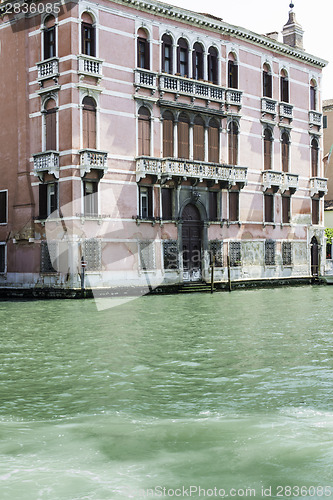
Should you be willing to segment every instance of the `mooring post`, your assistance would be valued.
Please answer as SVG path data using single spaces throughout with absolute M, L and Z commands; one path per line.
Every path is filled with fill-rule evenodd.
M 85 288 L 85 269 L 87 265 L 86 261 L 84 260 L 84 256 L 82 256 L 81 259 L 81 293 L 82 297 L 84 296 Z
M 211 270 L 211 295 L 214 291 L 214 274 L 215 260 L 215 256 L 212 257 Z
M 228 276 L 228 287 L 230 293 L 232 291 L 231 278 L 230 260 L 229 254 L 227 257 Z

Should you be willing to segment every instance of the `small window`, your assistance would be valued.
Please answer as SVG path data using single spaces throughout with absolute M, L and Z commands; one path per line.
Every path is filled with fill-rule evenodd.
M 229 191 L 229 221 L 234 222 L 240 221 L 239 220 L 239 191 Z
M 150 139 L 151 133 L 150 114 L 149 110 L 145 107 L 141 106 L 138 113 L 138 156 L 150 156 Z
M 276 242 L 272 240 L 266 240 L 265 243 L 265 265 L 268 266 L 274 266 L 275 264 L 275 258 L 276 246 Z
M 228 161 L 230 165 L 237 165 L 238 161 L 238 126 L 236 122 L 232 122 L 229 124 L 228 133 Z
M 164 34 L 162 38 L 162 71 L 166 72 L 167 73 L 172 74 L 173 70 L 173 47 L 172 40 L 170 36 L 166 34 Z
M 84 13 L 82 17 L 81 34 L 81 42 L 82 46 L 81 48 L 82 54 L 94 57 L 96 56 L 95 28 L 93 25 L 93 21 L 89 14 Z
M 163 220 L 172 220 L 172 201 L 173 189 L 171 188 L 163 188 L 161 189 L 162 201 L 162 216 Z
M 196 42 L 193 47 L 193 78 L 197 80 L 202 79 L 203 79 L 203 49 L 200 43 Z
M 45 25 L 43 33 L 44 55 L 44 59 L 47 59 L 56 57 L 56 37 L 55 18 L 49 15 L 45 21 Z
M 6 244 L 4 243 L 0 243 L 0 273 L 5 273 L 6 271 Z
M 217 240 L 212 240 L 208 242 L 210 243 L 209 244 L 210 264 L 213 264 L 213 259 L 215 267 L 223 267 L 223 241 Z
M 82 100 L 83 107 L 82 114 L 82 118 L 83 148 L 92 149 L 96 149 L 96 104 L 93 98 L 87 96 Z
M 288 135 L 285 131 L 282 135 L 281 140 L 281 151 L 282 171 L 284 172 L 288 172 L 289 170 L 289 142 L 289 137 Z
M 101 240 L 97 238 L 90 238 L 84 240 L 82 246 L 82 255 L 87 264 L 86 271 L 99 271 L 102 267 L 102 259 Z
M 319 224 L 319 214 L 320 200 L 315 198 L 314 198 L 312 200 L 312 224 L 317 225 Z
M 209 124 L 208 133 L 208 161 L 211 162 L 215 163 L 219 163 L 219 126 L 216 120 L 212 119 Z
M 45 133 L 46 137 L 45 143 L 46 151 L 57 151 L 57 135 L 56 126 L 57 110 L 55 101 L 52 99 L 48 99 L 44 106 L 45 112 Z
M 196 116 L 194 120 L 193 131 L 193 159 L 195 160 L 204 161 L 205 157 L 205 136 L 204 121 L 200 116 Z
M 313 138 L 311 142 L 311 176 L 313 177 L 317 177 L 318 175 L 318 163 L 319 151 L 319 147 L 317 139 Z
M 209 191 L 209 220 L 212 221 L 217 221 L 218 219 L 218 191 Z
M 270 68 L 266 63 L 263 68 L 263 96 L 265 97 L 272 98 L 272 77 L 271 73 Z
M 188 45 L 186 40 L 182 38 L 181 37 L 178 41 L 177 54 L 177 72 L 182 76 L 188 76 L 188 54 L 189 50 Z
M 208 80 L 212 83 L 217 85 L 218 83 L 218 55 L 217 51 L 215 47 L 210 47 L 208 51 Z
M 189 159 L 189 119 L 187 115 L 182 112 L 179 117 L 178 124 L 178 158 Z
M 327 128 L 327 115 L 324 115 L 323 118 L 323 127 L 324 129 Z
M 310 84 L 310 110 L 314 110 L 314 112 L 317 108 L 317 89 L 316 82 L 312 80 Z
M 280 93 L 281 101 L 287 103 L 289 103 L 289 83 L 287 74 L 284 70 L 281 72 L 280 81 Z
M 233 55 L 231 54 L 229 55 L 228 66 L 228 86 L 229 88 L 238 89 L 238 65 L 237 65 Z
M 233 267 L 237 267 L 241 266 L 241 242 L 230 242 L 229 245 L 229 250 L 230 266 Z
M 271 130 L 267 128 L 266 128 L 264 132 L 264 170 L 271 170 L 272 166 L 272 143 L 273 139 Z
M 291 223 L 290 222 L 290 221 L 291 213 L 290 215 L 291 200 L 290 196 L 282 196 L 282 223 L 287 224 Z
M 147 34 L 143 28 L 138 29 L 137 48 L 137 64 L 138 68 L 146 69 L 149 70 L 150 68 L 150 64 L 149 43 L 147 38 Z
M 282 260 L 283 266 L 291 266 L 292 264 L 292 243 L 290 242 L 283 242 L 282 245 Z
M 58 183 L 57 182 L 53 183 L 39 184 L 39 219 L 44 220 L 52 214 L 57 211 L 58 207 Z
M 83 183 L 84 205 L 84 216 L 94 216 L 98 215 L 98 182 L 90 180 L 84 180 Z
M 163 255 L 164 269 L 170 270 L 174 269 L 178 269 L 179 265 L 178 260 L 178 244 L 177 240 L 166 240 L 168 241 L 163 241 Z
M 7 202 L 8 204 L 7 197 L 7 191 L 0 191 L 0 224 L 7 224 Z
M 264 221 L 267 223 L 273 223 L 274 221 L 274 196 L 271 194 L 264 194 Z
M 167 111 L 163 115 L 163 155 L 166 159 L 174 156 L 174 118 L 171 112 Z
M 142 219 L 149 219 L 153 217 L 153 187 L 151 186 L 139 186 L 139 208 L 140 212 L 139 214 Z

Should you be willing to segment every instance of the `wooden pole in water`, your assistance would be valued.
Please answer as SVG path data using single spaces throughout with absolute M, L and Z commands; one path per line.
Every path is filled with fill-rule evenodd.
M 211 270 L 211 295 L 214 291 L 214 271 L 215 261 L 215 257 L 214 255 L 212 259 Z
M 228 287 L 230 293 L 232 291 L 231 278 L 230 260 L 229 254 L 227 257 L 228 276 Z

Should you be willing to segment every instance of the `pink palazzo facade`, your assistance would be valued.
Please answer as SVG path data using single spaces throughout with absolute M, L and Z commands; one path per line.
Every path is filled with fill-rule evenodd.
M 5 14 L 0 21 L 2 107 L 0 137 L 0 211 L 0 287 L 69 289 L 80 287 L 81 260 L 85 260 L 87 285 L 93 288 L 148 285 L 154 287 L 197 281 L 210 281 L 210 265 L 213 260 L 215 282 L 227 283 L 229 265 L 231 281 L 303 279 L 320 274 L 324 266 L 323 196 L 327 187 L 321 164 L 321 73 L 326 61 L 305 52 L 302 47 L 302 30 L 292 10 L 283 31 L 284 43 L 277 41 L 277 34 L 259 35 L 211 16 L 192 12 L 151 0 L 102 0 L 54 4 L 53 12 Z

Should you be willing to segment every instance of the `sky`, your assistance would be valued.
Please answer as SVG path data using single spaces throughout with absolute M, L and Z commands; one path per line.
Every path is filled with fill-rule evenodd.
M 287 24 L 290 0 L 181 0 L 173 0 L 169 2 L 163 1 L 169 5 L 174 5 L 198 12 L 203 12 L 215 15 L 222 18 L 225 22 L 245 28 L 260 34 L 276 31 L 280 32 L 279 41 L 283 41 L 281 33 L 283 25 Z M 294 11 L 298 22 L 304 30 L 304 47 L 306 52 L 328 61 L 328 66 L 323 70 L 322 93 L 322 99 L 333 99 L 333 0 L 294 0 Z

